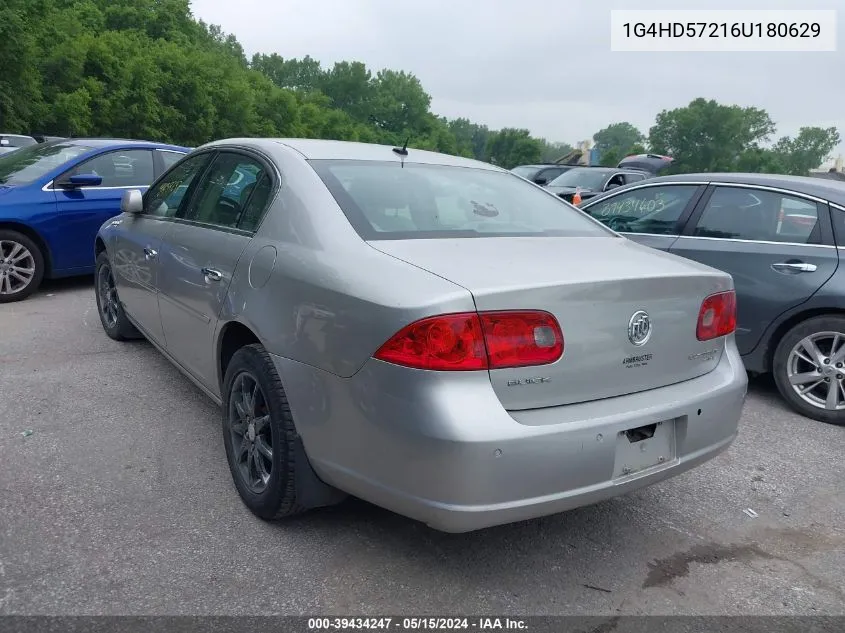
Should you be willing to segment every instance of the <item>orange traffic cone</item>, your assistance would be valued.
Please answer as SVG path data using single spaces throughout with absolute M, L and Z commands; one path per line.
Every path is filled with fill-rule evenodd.
M 572 204 L 577 206 L 578 205 L 582 202 L 582 200 L 580 192 L 580 188 L 576 188 L 576 190 L 572 198 Z

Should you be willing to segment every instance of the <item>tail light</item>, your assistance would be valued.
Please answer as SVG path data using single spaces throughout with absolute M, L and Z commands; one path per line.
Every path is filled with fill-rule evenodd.
M 707 296 L 702 303 L 699 313 L 696 333 L 698 340 L 704 341 L 727 335 L 735 331 L 736 327 L 736 300 L 735 291 L 732 290 Z
M 374 358 L 412 368 L 434 370 L 459 371 L 531 366 L 554 362 L 562 356 L 564 344 L 562 331 L 554 315 L 540 311 L 504 311 L 498 312 L 464 313 L 435 316 L 416 321 L 399 331 L 374 354 Z

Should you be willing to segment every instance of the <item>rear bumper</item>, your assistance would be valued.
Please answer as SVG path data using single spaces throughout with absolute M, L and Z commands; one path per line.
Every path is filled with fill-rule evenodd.
M 280 357 L 274 357 L 289 395 L 297 427 L 316 473 L 328 483 L 344 491 L 447 532 L 463 532 L 553 514 L 623 494 L 679 474 L 719 454 L 735 440 L 747 388 L 747 376 L 732 338 L 715 370 L 694 380 L 645 392 L 593 402 L 527 411 L 507 412 L 499 404 L 486 373 L 445 374 L 408 370 L 373 360 L 352 378 L 343 379 Z M 632 456 L 622 431 L 659 422 L 674 430 L 674 438 L 655 448 L 665 460 L 629 475 L 622 470 Z

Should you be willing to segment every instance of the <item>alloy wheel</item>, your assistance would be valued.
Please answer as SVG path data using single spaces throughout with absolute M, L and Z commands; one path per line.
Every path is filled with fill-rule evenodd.
M 794 346 L 789 355 L 786 366 L 788 380 L 794 392 L 806 403 L 814 407 L 831 411 L 845 410 L 845 333 L 826 331 L 813 334 L 802 339 Z
M 30 285 L 35 275 L 36 269 L 35 258 L 27 247 L 15 241 L 9 240 L 0 240 L 0 294 L 7 295 L 17 294 Z
M 273 466 L 273 445 L 269 410 L 265 396 L 256 378 L 248 372 L 240 372 L 233 381 L 229 401 L 228 419 L 234 458 L 240 476 L 250 491 L 256 494 L 262 493 L 269 484 Z
M 119 308 L 117 292 L 111 270 L 109 266 L 105 265 L 100 267 L 97 278 L 97 290 L 100 301 L 100 309 L 102 317 L 108 329 L 111 329 L 117 326 L 119 315 L 118 307 Z

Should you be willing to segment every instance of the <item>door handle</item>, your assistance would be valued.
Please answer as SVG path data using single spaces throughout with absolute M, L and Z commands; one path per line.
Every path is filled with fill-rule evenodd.
M 808 272 L 815 272 L 818 267 L 814 264 L 802 262 L 781 262 L 770 265 L 774 271 L 781 273 L 794 274 Z
M 201 270 L 207 281 L 212 281 L 216 282 L 221 280 L 223 278 L 223 274 L 219 271 L 204 266 Z
M 148 260 L 156 257 L 157 255 L 157 251 L 149 247 L 145 247 L 143 250 L 145 258 L 146 259 Z

